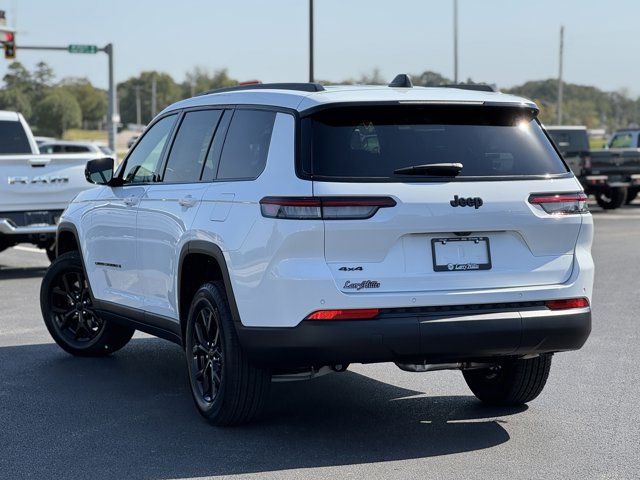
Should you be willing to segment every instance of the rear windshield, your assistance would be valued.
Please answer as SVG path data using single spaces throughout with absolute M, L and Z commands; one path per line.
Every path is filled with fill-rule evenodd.
M 425 181 L 425 175 L 418 176 L 394 173 L 398 168 L 435 163 L 460 163 L 464 166 L 457 177 L 497 177 L 553 175 L 567 173 L 567 169 L 531 112 L 518 108 L 509 108 L 470 106 L 399 106 L 379 107 L 347 107 L 324 110 L 314 115 L 310 121 L 311 150 L 310 155 L 303 164 L 303 170 L 318 179 L 334 180 L 365 179 L 372 181 Z
M 17 121 L 0 121 L 0 154 L 28 154 L 32 153 L 27 136 L 21 123 Z
M 548 130 L 549 135 L 553 140 L 557 147 L 563 154 L 575 154 L 587 151 L 589 150 L 588 137 L 586 130 Z

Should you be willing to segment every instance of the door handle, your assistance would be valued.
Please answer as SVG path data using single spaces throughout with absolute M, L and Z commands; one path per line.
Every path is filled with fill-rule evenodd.
M 192 195 L 187 195 L 179 200 L 178 203 L 183 207 L 189 208 L 194 206 L 196 203 L 196 199 L 191 196 Z
M 128 206 L 134 206 L 138 204 L 139 198 L 134 196 L 132 196 L 124 198 L 123 203 Z

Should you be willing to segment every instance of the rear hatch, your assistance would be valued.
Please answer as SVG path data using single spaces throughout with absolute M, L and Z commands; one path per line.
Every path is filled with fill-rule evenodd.
M 93 186 L 85 180 L 84 169 L 87 161 L 93 159 L 96 155 L 78 154 L 55 154 L 51 155 L 0 155 L 0 212 L 12 212 L 42 210 L 62 210 L 79 192 Z
M 325 257 L 339 290 L 351 294 L 445 291 L 550 285 L 565 282 L 571 274 L 574 250 L 586 206 L 580 186 L 547 139 L 531 109 L 471 105 L 424 106 L 345 107 L 323 110 L 305 121 L 303 133 L 310 136 L 312 145 L 308 156 L 303 155 L 301 169 L 313 178 L 314 197 L 319 197 L 328 205 L 343 205 L 325 209 Z M 435 164 L 463 164 L 460 171 L 417 168 L 408 175 L 406 167 Z

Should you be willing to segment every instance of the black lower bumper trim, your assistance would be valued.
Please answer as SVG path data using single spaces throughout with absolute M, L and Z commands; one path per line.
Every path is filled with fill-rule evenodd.
M 352 321 L 304 321 L 294 328 L 238 327 L 238 332 L 243 348 L 254 362 L 267 365 L 296 367 L 353 363 L 371 363 L 393 361 L 426 361 L 432 363 L 478 360 L 502 356 L 518 356 L 580 349 L 591 332 L 591 313 L 587 308 L 576 311 L 555 312 L 548 310 L 494 312 L 463 316 L 455 315 L 408 316 Z

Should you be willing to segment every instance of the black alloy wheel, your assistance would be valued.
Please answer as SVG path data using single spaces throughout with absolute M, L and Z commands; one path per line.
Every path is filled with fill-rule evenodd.
M 53 321 L 52 324 L 57 331 L 72 347 L 79 348 L 85 347 L 96 339 L 104 328 L 105 323 L 93 309 L 88 285 L 83 270 L 80 268 L 61 272 L 53 279 L 50 294 L 50 314 Z
M 223 372 L 223 341 L 220 329 L 220 323 L 218 311 L 206 299 L 202 299 L 196 307 L 194 328 L 191 329 L 191 336 L 190 340 L 191 350 L 190 356 L 192 381 L 202 402 L 207 405 L 212 405 L 221 387 Z
M 79 252 L 67 252 L 56 258 L 45 274 L 40 291 L 40 305 L 45 324 L 52 337 L 61 348 L 73 355 L 99 357 L 106 356 L 122 348 L 128 343 L 135 331 L 129 326 L 113 323 L 103 318 L 95 308 L 88 281 L 85 275 Z

